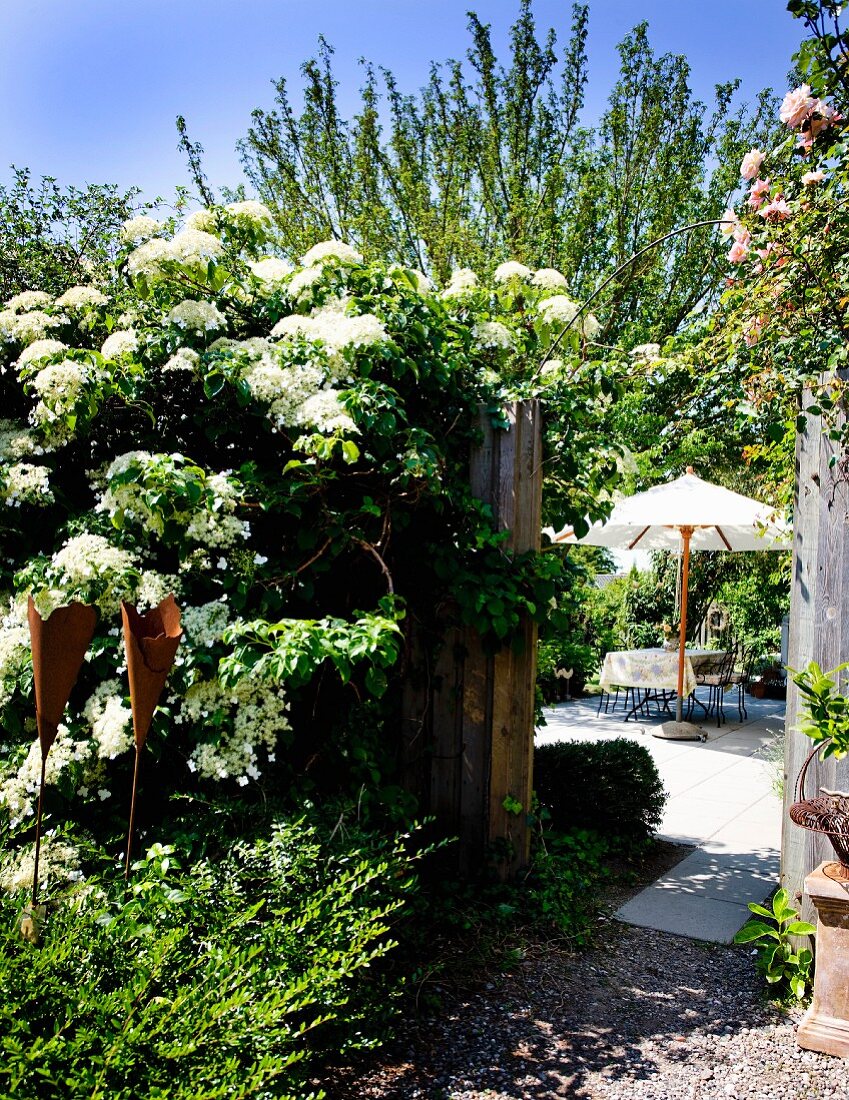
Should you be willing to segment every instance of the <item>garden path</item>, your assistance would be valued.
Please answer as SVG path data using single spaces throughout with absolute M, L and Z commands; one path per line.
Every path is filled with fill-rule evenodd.
M 778 884 L 781 835 L 781 802 L 773 789 L 774 769 L 767 760 L 768 746 L 784 728 L 784 702 L 747 699 L 748 719 L 740 721 L 735 702 L 726 704 L 727 723 L 720 728 L 710 722 L 702 723 L 709 735 L 706 743 L 662 740 L 649 735 L 661 719 L 622 722 L 622 711 L 597 715 L 597 700 L 590 698 L 544 708 L 546 724 L 537 731 L 536 744 L 562 740 L 598 740 L 621 735 L 638 741 L 651 752 L 669 796 L 658 835 L 678 843 L 695 845 L 695 850 L 669 871 L 621 906 L 616 915 L 627 923 L 713 942 L 728 943 L 748 917 L 747 902 L 762 902 Z

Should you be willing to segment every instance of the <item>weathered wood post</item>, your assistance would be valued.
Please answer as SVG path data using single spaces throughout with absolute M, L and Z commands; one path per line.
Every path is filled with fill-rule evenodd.
M 797 670 L 815 659 L 826 671 L 849 659 L 849 455 L 844 454 L 842 444 L 823 434 L 820 416 L 808 414 L 806 429 L 797 435 L 793 565 L 788 666 Z M 792 899 L 801 900 L 804 880 L 822 861 L 835 858 L 828 838 L 793 825 L 786 812 L 794 797 L 794 788 L 799 771 L 813 743 L 797 730 L 800 706 L 799 690 L 788 681 L 784 778 L 785 784 L 781 871 L 782 884 Z M 808 792 L 812 795 L 822 786 L 849 790 L 849 758 L 838 762 L 831 757 L 824 761 L 814 760 L 808 773 Z M 805 411 L 815 402 L 812 394 L 807 391 L 802 402 Z M 804 902 L 805 920 L 816 919 L 808 900 Z M 846 409 L 840 413 L 839 426 L 846 424 Z M 849 371 L 840 371 L 839 378 L 849 381 Z
M 402 703 L 403 741 L 407 787 L 417 793 L 425 810 L 436 817 L 441 831 L 457 834 L 456 858 L 462 873 L 473 874 L 482 869 L 488 852 L 501 848 L 497 871 L 506 878 L 528 861 L 530 837 L 526 819 L 531 802 L 537 627 L 529 618 L 497 654 L 486 653 L 476 632 L 470 628 L 448 627 L 431 668 L 427 654 L 413 639 L 414 660 Z M 475 496 L 491 506 L 497 527 L 510 532 L 504 547 L 515 554 L 539 548 L 541 523 L 542 449 L 540 402 L 532 400 L 513 402 L 505 408 L 508 430 L 494 429 L 484 409 L 480 414 L 481 443 L 470 457 L 470 485 Z M 513 813 L 503 805 L 508 798 L 523 808 Z

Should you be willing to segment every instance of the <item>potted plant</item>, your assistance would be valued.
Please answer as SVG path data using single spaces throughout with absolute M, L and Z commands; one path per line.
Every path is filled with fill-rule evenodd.
M 800 730 L 815 743 L 802 768 L 797 781 L 796 800 L 789 810 L 791 819 L 800 826 L 827 835 L 840 863 L 849 877 L 849 792 L 823 788 L 813 797 L 806 797 L 805 782 L 809 765 L 819 751 L 823 759 L 830 756 L 840 759 L 849 753 L 849 699 L 839 691 L 836 677 L 849 667 L 847 662 L 825 674 L 816 662 L 811 662 L 806 669 L 799 672 L 790 669 L 793 680 L 805 699 Z

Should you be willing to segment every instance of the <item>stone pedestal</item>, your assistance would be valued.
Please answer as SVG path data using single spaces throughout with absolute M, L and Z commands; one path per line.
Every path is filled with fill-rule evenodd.
M 841 1057 L 849 1057 L 849 881 L 839 878 L 839 864 L 823 863 L 805 878 L 804 888 L 817 912 L 816 958 L 813 1000 L 798 1028 L 797 1041 L 801 1047 Z

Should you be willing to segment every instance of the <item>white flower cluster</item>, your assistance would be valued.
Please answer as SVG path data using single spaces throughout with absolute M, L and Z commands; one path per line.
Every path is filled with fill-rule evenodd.
M 147 474 L 155 474 L 161 484 L 163 471 L 172 474 L 177 485 L 180 479 L 181 456 L 153 455 L 144 451 L 132 451 L 119 456 L 112 462 L 106 473 L 106 488 L 96 508 L 114 518 L 120 512 L 127 519 L 140 523 L 161 535 L 165 526 L 165 518 L 160 510 L 152 508 L 148 502 Z M 176 511 L 167 517 L 184 529 L 187 538 L 209 547 L 224 549 L 246 539 L 250 533 L 250 525 L 234 515 L 241 496 L 241 486 L 231 478 L 229 471 L 206 476 L 200 498 L 192 511 Z M 137 471 L 132 481 L 120 483 L 118 479 L 133 467 Z
M 322 264 L 328 262 L 338 262 L 357 265 L 363 263 L 363 255 L 347 243 L 334 240 L 317 243 L 301 257 L 300 263 L 304 268 L 309 268 L 316 264 Z
M 67 350 L 67 345 L 56 339 L 41 339 L 32 343 L 21 352 L 17 362 L 19 368 L 42 359 L 58 354 Z
M 283 318 L 272 328 L 271 337 L 280 337 L 298 335 L 323 342 L 332 353 L 340 353 L 347 347 L 367 347 L 389 340 L 388 333 L 380 320 L 371 313 L 352 317 L 346 313 L 347 303 L 346 299 L 338 299 L 322 307 L 309 317 L 295 314 Z
M 169 595 L 179 596 L 181 589 L 180 577 L 169 574 L 161 574 L 151 570 L 145 570 L 141 574 L 136 591 L 136 604 L 138 609 L 142 611 L 156 606 Z
M 102 346 L 101 353 L 105 359 L 117 359 L 135 352 L 138 347 L 138 334 L 131 329 L 126 330 L 118 330 L 107 337 Z
M 557 270 L 552 268 L 542 268 L 535 272 L 531 281 L 533 285 L 545 289 L 553 290 L 556 289 L 565 289 L 568 284 L 567 280 L 564 275 Z
M 471 334 L 480 348 L 492 348 L 506 350 L 514 350 L 516 343 L 515 334 L 506 326 L 500 322 L 494 321 L 481 321 L 475 325 Z
M 538 305 L 538 311 L 548 325 L 556 324 L 565 326 L 570 324 L 576 317 L 579 307 L 572 299 L 565 295 L 555 295 L 541 301 Z
M 50 305 L 53 300 L 50 295 L 42 291 L 29 290 L 20 293 L 12 297 L 4 304 L 4 308 L 14 313 L 26 312 L 43 308 Z
M 62 885 L 80 881 L 83 876 L 80 867 L 80 854 L 76 847 L 47 834 L 43 840 L 39 855 L 38 881 L 43 888 L 48 882 Z M 35 845 L 23 847 L 19 852 L 6 854 L 0 862 L 0 888 L 10 893 L 31 889 L 35 868 L 34 863 Z
M 72 312 L 87 310 L 106 304 L 108 300 L 107 296 L 95 288 L 88 286 L 75 286 L 66 291 L 63 295 L 56 300 L 56 305 Z
M 149 240 L 131 253 L 128 258 L 127 264 L 129 275 L 145 275 L 149 277 L 160 275 L 164 264 L 174 263 L 194 268 L 205 266 L 209 260 L 219 258 L 223 252 L 222 242 L 214 235 L 199 229 L 186 228 L 169 241 L 159 238 Z
M 23 504 L 45 505 L 53 502 L 54 498 L 49 481 L 49 471 L 46 467 L 23 463 L 19 463 L 8 466 L 0 466 L 0 497 L 8 506 L 17 507 Z
M 461 268 L 453 271 L 449 282 L 442 292 L 442 298 L 453 298 L 462 297 L 477 288 L 479 284 L 478 278 L 474 271 L 468 268 Z
M 131 596 L 135 581 L 137 563 L 133 554 L 109 543 L 103 536 L 86 533 L 71 538 L 52 556 L 50 571 L 51 587 L 33 593 L 33 599 L 42 617 L 49 615 L 54 608 L 75 599 L 97 604 L 104 616 L 114 614 L 118 611 L 121 599 Z
M 178 327 L 200 333 L 227 327 L 227 320 L 213 303 L 187 299 L 174 306 L 167 316 L 167 320 Z
M 26 345 L 38 340 L 43 339 L 50 330 L 69 323 L 69 318 L 65 315 L 51 315 L 39 310 L 17 313 L 10 309 L 0 310 L 0 334 L 5 340 L 17 342 Z
M 90 370 L 86 365 L 70 360 L 63 361 L 46 366 L 28 383 L 40 399 L 30 415 L 33 425 L 44 430 L 50 430 L 53 424 L 72 413 L 85 383 L 89 378 Z
M 19 674 L 25 665 L 29 655 L 30 639 L 25 609 L 21 615 L 21 608 L 11 605 L 0 619 L 0 708 L 6 705 L 12 695 L 12 682 Z
M 140 215 L 123 223 L 120 232 L 121 239 L 124 243 L 133 244 L 145 242 L 156 236 L 162 229 L 161 223 L 148 215 Z
M 515 279 L 526 281 L 530 279 L 532 275 L 531 269 L 521 263 L 514 261 L 509 261 L 499 265 L 495 270 L 493 274 L 493 278 L 496 283 L 503 283 Z
M 229 609 L 224 600 L 216 600 L 197 607 L 187 607 L 182 612 L 182 626 L 188 641 L 197 647 L 208 648 L 221 641 L 224 631 L 230 622 Z
M 163 371 L 189 371 L 194 373 L 197 369 L 200 363 L 200 356 L 198 352 L 188 348 L 180 348 L 168 360 L 163 366 Z
M 630 356 L 636 360 L 650 362 L 661 358 L 661 348 L 659 343 L 648 343 L 635 346 L 630 350 Z
M 129 750 L 133 744 L 131 725 L 132 721 L 132 710 L 125 705 L 122 691 L 116 682 L 106 681 L 99 685 L 84 707 L 83 714 L 90 725 L 98 759 L 112 759 Z
M 295 272 L 288 284 L 287 290 L 290 298 L 300 301 L 307 296 L 305 292 L 317 282 L 323 276 L 323 269 L 322 265 L 315 265 Z
M 12 461 L 43 452 L 43 448 L 36 443 L 35 438 L 31 430 L 27 429 L 13 421 L 0 419 L 0 460 Z
M 227 204 L 224 208 L 227 214 L 238 221 L 242 221 L 264 227 L 270 226 L 273 220 L 271 212 L 265 205 L 255 200 L 244 200 Z
M 282 259 L 274 257 L 266 257 L 261 260 L 249 263 L 249 267 L 254 276 L 269 288 L 281 286 L 292 271 L 292 266 Z
M 232 688 L 225 689 L 218 680 L 200 681 L 189 688 L 182 702 L 182 709 L 176 720 L 190 722 L 215 734 L 216 742 L 198 744 L 189 757 L 189 768 L 202 777 L 221 780 L 234 779 L 243 787 L 252 779 L 258 779 L 261 773 L 258 749 L 265 748 L 267 759 L 272 760 L 279 734 L 290 729 L 284 690 L 277 685 L 245 677 Z M 213 717 L 223 711 L 230 717 L 233 729 L 229 730 L 213 722 Z
M 34 813 L 37 800 L 41 769 L 41 744 L 37 738 L 31 745 L 24 762 L 14 774 L 6 776 L 0 784 L 0 802 L 9 813 L 13 826 Z M 57 735 L 46 761 L 45 780 L 46 784 L 55 784 L 61 773 L 73 762 L 85 762 L 90 757 L 90 744 L 86 741 L 75 742 L 65 724 L 59 724 Z
M 212 507 L 194 510 L 186 529 L 186 537 L 210 548 L 226 549 L 248 538 L 250 534 L 249 522 L 238 519 L 234 514 L 241 495 L 240 487 L 229 479 L 229 473 L 225 471 L 208 477 L 207 486 L 213 495 Z
M 216 229 L 216 218 L 214 210 L 204 207 L 190 213 L 186 218 L 184 224 L 184 229 L 196 230 L 204 232 L 214 233 Z

